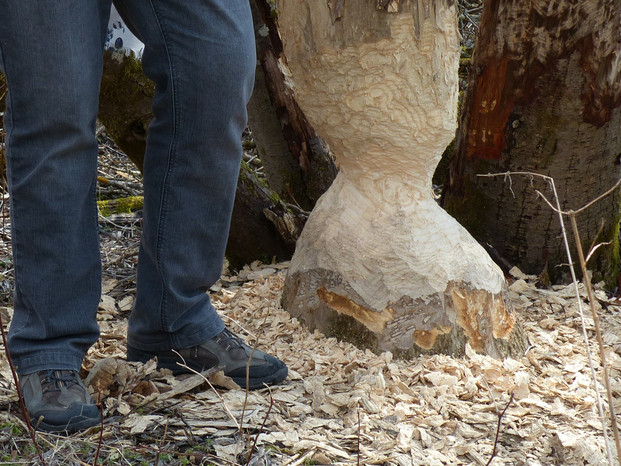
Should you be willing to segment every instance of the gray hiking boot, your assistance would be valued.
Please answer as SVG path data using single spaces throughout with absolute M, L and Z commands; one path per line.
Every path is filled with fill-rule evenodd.
M 252 357 L 249 367 L 248 389 L 262 388 L 265 384 L 270 385 L 279 383 L 285 379 L 288 373 L 288 367 L 280 360 L 259 350 L 254 351 L 240 338 L 225 328 L 221 333 L 209 340 L 197 346 L 175 350 L 153 352 L 143 351 L 128 345 L 127 360 L 145 363 L 156 356 L 158 361 L 158 368 L 168 368 L 176 375 L 193 372 L 178 364 L 184 364 L 198 373 L 214 367 L 221 366 L 225 375 L 229 377 L 242 388 L 246 388 L 246 372 L 248 360 Z
M 26 408 L 29 414 L 32 425 L 37 429 L 49 432 L 62 432 L 71 433 L 89 428 L 100 423 L 100 411 L 83 384 L 75 370 L 45 370 L 18 377 Z

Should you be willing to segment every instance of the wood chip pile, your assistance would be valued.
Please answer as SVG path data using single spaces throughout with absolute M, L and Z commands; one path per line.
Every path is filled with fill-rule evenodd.
M 255 264 L 233 277 L 223 278 L 213 290 L 213 301 L 232 329 L 287 362 L 291 374 L 284 385 L 253 392 L 212 389 L 201 374 L 175 378 L 151 364 L 140 366 L 124 362 L 126 321 L 131 302 L 120 302 L 109 296 L 103 298 L 99 314 L 102 336 L 85 361 L 85 376 L 96 398 L 101 397 L 106 411 L 103 452 L 138 450 L 144 455 L 168 452 L 168 462 L 160 459 L 159 464 L 243 464 L 256 439 L 251 464 L 295 465 L 306 464 L 372 464 L 404 465 L 487 464 L 492 454 L 500 413 L 508 406 L 502 420 L 494 465 L 607 464 L 604 441 L 582 335 L 582 329 L 573 286 L 537 290 L 533 277 L 522 276 L 516 269 L 509 290 L 532 345 L 523 358 L 500 361 L 469 351 L 463 359 L 440 355 L 409 361 L 394 360 L 390 353 L 376 355 L 309 330 L 282 310 L 279 301 L 287 264 L 263 266 Z M 617 353 L 621 340 L 620 308 L 601 291 L 598 306 L 605 332 L 608 362 L 611 366 L 615 396 L 620 396 L 621 357 Z M 16 402 L 8 366 L 3 357 L 0 370 L 0 422 L 15 420 Z M 213 385 L 227 385 L 220 373 L 207 377 Z M 96 444 L 99 435 L 96 428 L 81 437 Z M 586 317 L 587 332 L 593 341 L 593 321 Z M 591 350 L 599 375 L 600 371 L 597 347 Z M 105 289 L 114 289 L 112 281 Z

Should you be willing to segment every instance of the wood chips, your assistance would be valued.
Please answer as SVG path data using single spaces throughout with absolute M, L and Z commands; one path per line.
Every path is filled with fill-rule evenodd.
M 291 373 L 284 385 L 247 393 L 241 389 L 215 390 L 209 386 L 230 383 L 220 374 L 173 377 L 165 371 L 156 372 L 154 363 L 141 366 L 124 362 L 128 303 L 104 295 L 99 312 L 102 337 L 86 357 L 84 375 L 95 396 L 105 405 L 104 451 L 128 447 L 171 452 L 167 460 L 160 459 L 158 464 L 239 464 L 257 440 L 251 464 L 295 465 L 308 464 L 350 464 L 427 465 L 464 464 L 485 465 L 491 457 L 500 413 L 514 396 L 502 420 L 494 465 L 607 464 L 602 430 L 584 345 L 573 285 L 544 291 L 531 284 L 532 278 L 515 271 L 509 292 L 532 346 L 521 359 L 496 360 L 470 351 L 461 359 L 439 355 L 408 361 L 395 360 L 390 353 L 378 355 L 312 332 L 281 309 L 280 296 L 287 264 L 264 266 L 253 264 L 234 277 L 223 278 L 212 291 L 213 302 L 233 331 L 287 362 Z M 614 396 L 619 403 L 621 358 L 616 351 L 621 341 L 620 308 L 599 292 L 603 305 L 598 302 L 613 379 Z M 16 419 L 17 406 L 8 365 L 4 357 L 0 361 L 0 422 Z M 91 442 L 97 443 L 99 428 L 80 434 Z M 592 319 L 587 318 L 587 331 L 593 340 Z M 208 455 L 193 447 L 209 444 Z M 599 365 L 597 347 L 590 350 Z

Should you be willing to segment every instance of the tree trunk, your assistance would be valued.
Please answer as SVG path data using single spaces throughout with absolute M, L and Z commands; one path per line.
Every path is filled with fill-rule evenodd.
M 437 205 L 431 194 L 431 178 L 443 151 L 453 137 L 456 128 L 457 84 L 459 45 L 454 2 L 445 0 L 399 0 L 364 2 L 314 0 L 276 1 L 279 23 L 297 100 L 314 127 L 329 143 L 341 168 L 336 180 L 315 207 L 300 238 L 286 279 L 283 301 L 285 308 L 310 326 L 377 351 L 390 350 L 398 356 L 410 357 L 423 352 L 463 353 L 467 342 L 476 350 L 496 356 L 522 351 L 525 344 L 514 314 L 505 305 L 503 298 L 504 277 L 501 271 L 466 230 Z
M 108 134 L 122 151 L 130 158 L 142 172 L 148 126 L 153 116 L 151 105 L 154 93 L 154 85 L 143 73 L 140 59 L 131 54 L 106 51 L 104 55 L 104 65 L 100 93 L 98 118 L 105 128 Z
M 273 11 L 267 0 L 251 0 L 257 47 L 257 65 L 254 92 L 248 107 L 249 123 L 256 144 L 271 188 L 283 198 L 310 211 L 317 200 L 328 188 L 336 176 L 336 169 L 328 148 L 308 122 L 286 82 L 280 63 L 282 59 L 282 43 L 275 23 Z
M 259 180 L 246 164 L 242 164 L 237 189 L 230 230 L 226 250 L 226 256 L 232 269 L 240 269 L 245 265 L 257 259 L 267 263 L 273 260 L 282 261 L 290 259 L 295 249 L 295 243 L 301 232 L 307 217 L 303 212 L 293 212 L 289 206 L 285 205 L 265 183 Z
M 618 0 L 562 1 L 535 0 L 531 2 L 488 0 L 485 4 L 472 65 L 469 90 L 465 99 L 454 158 L 451 163 L 449 181 L 444 194 L 444 206 L 481 241 L 491 244 L 506 260 L 533 274 L 547 273 L 554 282 L 567 276 L 566 258 L 557 215 L 535 194 L 537 189 L 552 200 L 552 194 L 546 183 L 537 178 L 514 176 L 510 179 L 477 177 L 477 174 L 516 171 L 536 172 L 554 177 L 563 210 L 579 208 L 615 184 L 621 174 L 621 5 Z M 618 191 L 579 215 L 578 221 L 585 250 L 594 242 L 609 242 L 608 246 L 600 248 L 589 264 L 596 271 L 595 280 L 606 279 L 610 285 L 617 277 L 620 197 Z

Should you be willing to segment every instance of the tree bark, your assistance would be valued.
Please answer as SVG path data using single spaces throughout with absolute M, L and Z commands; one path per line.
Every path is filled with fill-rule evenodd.
M 148 126 L 153 116 L 151 105 L 154 93 L 154 84 L 143 74 L 141 61 L 132 54 L 126 55 L 122 53 L 106 51 L 104 55 L 104 65 L 100 93 L 98 118 L 105 127 L 107 132 L 117 145 L 136 165 L 142 171 Z
M 567 260 L 557 216 L 536 194 L 536 189 L 551 199 L 551 191 L 541 179 L 515 176 L 510 179 L 477 177 L 477 174 L 524 170 L 554 177 L 563 210 L 578 209 L 615 184 L 621 174 L 621 6 L 618 0 L 600 0 L 585 2 L 574 0 L 555 1 L 537 0 L 528 2 L 489 0 L 485 3 L 454 155 L 450 168 L 449 183 L 445 186 L 444 205 L 478 239 L 493 246 L 503 258 L 532 274 L 548 274 L 554 282 L 568 277 Z M 595 271 L 594 279 L 614 283 L 617 275 L 620 196 L 618 191 L 578 216 L 578 221 L 585 250 L 594 242 L 610 242 L 607 246 L 600 248 L 589 264 Z
M 295 203 L 310 211 L 317 200 L 328 188 L 336 176 L 337 171 L 327 145 L 316 133 L 297 103 L 282 71 L 283 48 L 275 21 L 275 13 L 267 0 L 251 0 L 250 4 L 253 14 L 258 61 L 253 95 L 248 107 L 250 126 L 271 188 L 290 203 Z
M 437 205 L 431 194 L 431 178 L 444 149 L 454 136 L 456 121 L 459 44 L 454 2 L 443 0 L 399 0 L 363 2 L 312 0 L 296 1 L 276 0 L 280 29 L 297 99 L 312 125 L 329 143 L 341 168 L 336 180 L 315 207 L 300 238 L 286 279 L 283 300 L 284 308 L 314 328 L 378 351 L 389 350 L 403 358 L 426 352 L 463 353 L 467 342 L 476 350 L 496 356 L 523 351 L 525 341 L 514 316 L 503 300 L 504 277 L 501 271 L 466 230 Z
M 245 265 L 257 259 L 265 262 L 290 260 L 295 248 L 295 243 L 301 232 L 307 217 L 304 212 L 296 212 L 282 202 L 274 192 L 263 182 L 259 180 L 246 164 L 242 164 L 237 189 L 230 231 L 226 249 L 226 256 L 232 269 L 240 269 Z

